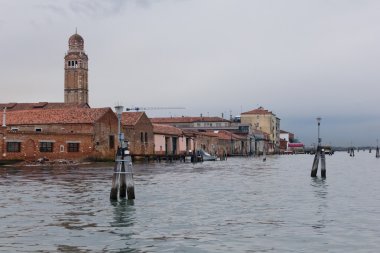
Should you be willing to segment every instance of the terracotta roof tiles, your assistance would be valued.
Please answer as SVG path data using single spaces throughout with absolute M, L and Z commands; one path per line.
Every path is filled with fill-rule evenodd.
M 215 131 L 219 139 L 224 140 L 246 140 L 246 138 L 242 136 L 238 135 L 228 131 L 222 130 L 218 130 L 220 131 Z
M 262 107 L 259 107 L 259 108 L 249 111 L 241 113 L 243 115 L 251 114 L 256 115 L 275 115 L 272 112 L 267 110 Z
M 37 103 L 0 103 L 0 109 L 4 109 L 6 107 L 8 112 L 9 111 L 22 110 L 45 109 L 53 109 L 72 108 L 89 108 L 88 104 L 86 103 L 76 104 L 78 103 L 57 103 L 43 102 L 39 102 Z
M 136 124 L 142 116 L 143 116 L 144 112 L 123 112 L 121 121 L 122 125 L 128 126 L 132 126 L 136 125 Z
M 33 124 L 37 125 L 48 124 L 72 124 L 89 123 L 93 123 L 97 121 L 108 112 L 110 111 L 112 112 L 111 108 L 71 108 L 67 109 L 41 109 L 13 111 L 6 112 L 6 125 L 29 125 Z
M 180 136 L 183 135 L 183 131 L 180 129 L 169 125 L 157 124 L 153 124 L 153 132 L 159 134 L 164 134 Z

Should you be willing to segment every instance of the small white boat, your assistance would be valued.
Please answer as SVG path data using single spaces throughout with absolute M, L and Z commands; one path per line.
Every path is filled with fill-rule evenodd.
M 212 155 L 201 149 L 202 150 L 198 150 L 198 155 L 202 156 L 203 161 L 216 161 L 217 159 L 217 157 Z

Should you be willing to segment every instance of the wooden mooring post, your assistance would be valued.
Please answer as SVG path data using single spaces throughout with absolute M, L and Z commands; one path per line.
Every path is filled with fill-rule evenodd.
M 118 197 L 121 198 L 135 199 L 134 183 L 133 178 L 132 163 L 132 159 L 128 150 L 128 143 L 124 139 L 124 134 L 122 133 L 120 128 L 121 116 L 123 110 L 123 106 L 117 106 L 115 107 L 118 117 L 118 131 L 119 143 L 120 145 L 117 150 L 113 175 L 112 184 L 110 195 L 110 200 L 118 200 Z
M 123 147 L 119 147 L 117 153 L 115 163 L 114 172 L 112 182 L 112 186 L 110 195 L 110 199 L 115 200 L 122 198 L 135 199 L 134 184 L 133 178 L 132 163 L 131 156 L 129 155 L 129 151 Z
M 311 172 L 311 177 L 317 177 L 318 168 L 319 162 L 320 159 L 321 161 L 321 176 L 322 178 L 326 178 L 326 169 L 325 152 L 321 145 L 321 138 L 319 137 L 320 133 L 319 127 L 320 129 L 320 124 L 321 118 L 319 117 L 317 118 L 318 126 L 318 144 L 314 159 Z
M 380 158 L 380 155 L 379 148 L 377 145 L 376 152 L 376 158 Z
M 350 157 L 354 157 L 355 156 L 355 152 L 354 148 L 350 148 L 349 152 L 350 156 Z
M 319 159 L 321 162 L 321 176 L 322 178 L 326 178 L 326 165 L 325 152 L 323 148 L 319 145 L 317 148 L 313 163 L 311 173 L 311 177 L 317 177 L 318 168 L 319 164 Z

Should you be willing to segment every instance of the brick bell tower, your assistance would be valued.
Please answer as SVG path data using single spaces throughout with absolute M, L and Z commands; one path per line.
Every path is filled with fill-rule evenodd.
M 64 103 L 89 103 L 88 98 L 88 57 L 84 50 L 84 41 L 82 37 L 76 33 L 70 37 L 68 43 L 69 49 L 64 57 L 65 61 L 64 96 Z

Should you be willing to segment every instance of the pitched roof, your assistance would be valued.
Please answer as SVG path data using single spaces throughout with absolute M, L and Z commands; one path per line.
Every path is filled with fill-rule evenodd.
M 162 124 L 177 123 L 185 123 L 204 122 L 229 122 L 228 120 L 218 117 L 163 117 L 159 118 L 151 118 L 152 123 Z
M 183 133 L 184 132 L 180 129 L 169 125 L 157 124 L 153 124 L 153 132 L 159 134 L 163 134 L 172 135 L 181 136 Z
M 28 110 L 12 111 L 6 113 L 6 125 L 29 125 L 33 124 L 37 125 L 46 124 L 69 124 L 90 123 L 94 123 L 110 111 L 112 112 L 111 108 L 70 108 L 66 109 L 40 109 Z
M 121 123 L 122 125 L 127 126 L 132 126 L 136 125 L 140 118 L 143 116 L 144 112 L 123 112 L 122 114 Z
M 0 109 L 7 108 L 7 111 L 25 110 L 42 109 L 53 109 L 72 108 L 89 108 L 89 105 L 86 103 L 79 103 L 81 104 L 73 103 L 57 103 L 43 102 L 39 102 L 37 103 L 0 103 Z
M 225 140 L 246 140 L 246 138 L 242 136 L 238 135 L 228 131 L 222 130 L 218 131 L 214 131 L 214 133 L 216 133 L 218 137 L 218 139 Z
M 249 111 L 241 113 L 243 115 L 250 115 L 248 114 L 257 115 L 275 115 L 272 112 L 267 110 L 262 107 L 259 107 L 259 108 Z

